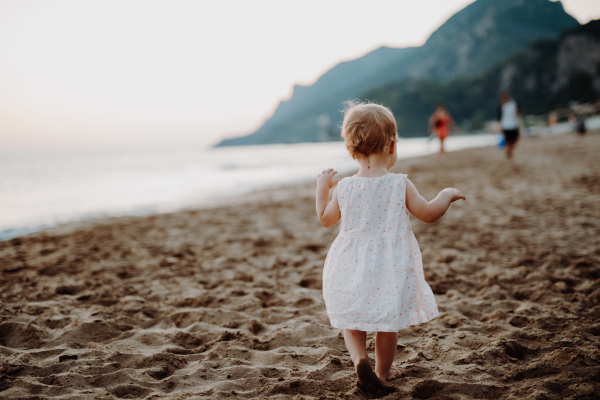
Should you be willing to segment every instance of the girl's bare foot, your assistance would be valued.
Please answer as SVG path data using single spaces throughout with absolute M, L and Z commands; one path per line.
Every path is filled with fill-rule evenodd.
M 382 384 L 380 380 L 372 369 L 369 360 L 364 358 L 359 360 L 358 364 L 356 366 L 356 371 L 359 385 L 363 390 L 370 391 L 382 388 Z
M 405 376 L 405 372 L 403 370 L 399 369 L 391 368 L 386 378 L 380 381 L 384 382 L 394 380 L 402 377 Z

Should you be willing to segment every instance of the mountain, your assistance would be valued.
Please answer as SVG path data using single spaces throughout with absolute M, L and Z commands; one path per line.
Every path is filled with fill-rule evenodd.
M 426 132 L 428 118 L 438 103 L 443 102 L 460 126 L 473 129 L 482 127 L 485 121 L 495 119 L 498 102 L 498 94 L 500 90 L 507 90 L 521 107 L 524 114 L 542 115 L 556 109 L 565 108 L 572 102 L 593 102 L 600 98 L 600 19 L 565 31 L 556 40 L 540 40 L 533 43 L 524 51 L 512 57 L 476 78 L 457 78 L 448 82 L 442 82 L 431 80 L 406 80 L 383 86 L 363 93 L 362 97 L 369 98 L 386 105 L 391 108 L 396 117 L 400 136 L 406 136 L 403 132 Z
M 477 76 L 515 52 L 523 49 L 532 41 L 541 38 L 556 38 L 561 30 L 578 25 L 577 21 L 565 12 L 561 3 L 547 0 L 478 0 L 453 16 L 434 32 L 423 46 L 404 49 L 381 47 L 358 59 L 341 63 L 325 73 L 311 86 L 296 85 L 289 100 L 281 102 L 273 115 L 256 132 L 244 137 L 223 140 L 218 146 L 277 143 L 306 142 L 329 140 L 339 136 L 340 110 L 344 101 L 356 98 L 370 89 L 406 79 L 419 80 L 428 79 L 442 83 L 461 76 Z M 406 136 L 419 135 L 420 132 L 407 132 Z
M 508 91 L 522 103 L 525 112 L 532 114 L 541 114 L 546 113 L 554 109 L 567 107 L 570 102 L 592 102 L 600 99 L 600 20 L 595 20 L 581 26 L 569 29 L 562 33 L 558 40 L 550 40 L 540 41 L 531 46 L 529 50 L 507 62 L 501 68 L 498 75 L 501 88 Z

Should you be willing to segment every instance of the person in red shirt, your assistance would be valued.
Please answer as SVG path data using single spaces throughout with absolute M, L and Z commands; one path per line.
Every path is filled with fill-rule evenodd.
M 432 132 L 439 138 L 441 145 L 440 150 L 440 154 L 444 153 L 444 141 L 450 134 L 450 126 L 456 126 L 450 114 L 446 109 L 444 103 L 439 103 L 435 111 L 432 115 L 429 120 L 429 132 L 432 133 Z

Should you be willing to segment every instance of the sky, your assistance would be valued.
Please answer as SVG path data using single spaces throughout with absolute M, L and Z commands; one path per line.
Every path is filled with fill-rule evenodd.
M 0 150 L 25 150 L 203 146 L 214 144 L 223 138 L 247 134 L 258 128 L 273 112 L 280 101 L 290 97 L 294 84 L 311 84 L 323 73 L 341 61 L 357 58 L 382 45 L 401 47 L 422 45 L 433 31 L 473 0 L 337 0 L 185 1 L 119 0 L 115 1 L 57 0 L 50 1 L 0 0 Z M 563 0 L 564 8 L 581 23 L 600 18 L 600 0 Z

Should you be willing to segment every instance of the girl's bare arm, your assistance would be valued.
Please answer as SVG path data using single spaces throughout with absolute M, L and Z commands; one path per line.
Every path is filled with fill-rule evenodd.
M 329 190 L 341 180 L 334 177 L 337 172 L 332 169 L 328 169 L 319 176 L 317 181 L 316 198 L 316 211 L 320 222 L 326 227 L 330 227 L 336 224 L 341 219 L 341 213 L 339 209 L 337 194 L 337 187 L 334 191 L 331 201 L 329 201 Z
M 466 200 L 465 196 L 457 189 L 453 188 L 447 188 L 441 191 L 432 201 L 428 202 L 420 195 L 412 182 L 407 179 L 406 190 L 406 204 L 408 209 L 415 217 L 424 222 L 429 223 L 434 222 L 444 215 L 451 203 L 459 199 Z

